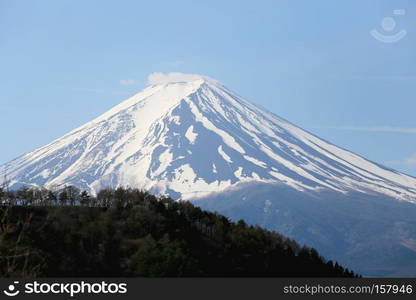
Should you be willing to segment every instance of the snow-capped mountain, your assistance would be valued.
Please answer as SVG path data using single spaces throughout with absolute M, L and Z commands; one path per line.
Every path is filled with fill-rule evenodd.
M 323 140 L 242 98 L 216 81 L 203 76 L 172 73 L 168 75 L 152 74 L 150 86 L 92 121 L 43 147 L 16 159 L 0 168 L 0 178 L 8 177 L 11 187 L 33 185 L 59 189 L 65 185 L 74 185 L 94 193 L 103 188 L 122 186 L 137 187 L 183 199 L 196 199 L 199 206 L 217 211 L 236 220 L 243 219 L 252 224 L 259 224 L 269 229 L 278 231 L 302 243 L 315 247 L 329 259 L 334 259 L 364 275 L 379 276 L 416 276 L 416 178 L 386 168 Z
M 299 191 L 319 192 L 329 190 L 344 194 L 352 191 L 373 194 L 379 194 L 416 203 L 416 179 L 384 167 L 325 141 L 244 99 L 214 80 L 203 76 L 178 74 L 172 74 L 165 80 L 160 80 L 92 121 L 45 146 L 18 158 L 0 168 L 1 179 L 6 174 L 12 186 L 25 185 L 52 186 L 74 185 L 93 192 L 106 187 L 128 186 L 142 188 L 184 199 L 200 197 L 230 189 L 243 182 L 279 183 Z

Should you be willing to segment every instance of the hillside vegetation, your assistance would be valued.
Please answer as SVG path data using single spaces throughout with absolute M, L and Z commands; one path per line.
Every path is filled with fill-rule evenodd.
M 80 276 L 145 277 L 211 276 L 298 277 L 351 277 L 356 276 L 353 272 L 321 257 L 314 249 L 300 246 L 294 241 L 274 232 L 268 231 L 257 226 L 249 226 L 242 220 L 235 223 L 219 214 L 202 210 L 189 202 L 175 201 L 166 197 L 156 197 L 142 190 L 121 188 L 102 190 L 95 198 L 71 186 L 58 192 L 42 189 L 25 188 L 15 191 L 0 190 L 0 277 Z

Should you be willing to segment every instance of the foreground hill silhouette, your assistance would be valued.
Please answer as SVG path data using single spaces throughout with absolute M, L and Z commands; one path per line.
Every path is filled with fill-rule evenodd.
M 202 210 L 188 202 L 177 201 L 164 197 L 156 197 L 144 191 L 133 189 L 102 190 L 96 197 L 91 197 L 85 192 L 81 192 L 73 187 L 68 187 L 58 193 L 43 189 L 31 189 L 27 188 L 10 192 L 0 188 L 0 273 L 0 277 L 81 276 L 142 276 L 146 277 L 207 276 L 237 276 L 326 277 L 352 277 L 356 276 L 353 272 L 321 257 L 314 249 L 300 246 L 294 241 L 274 232 L 268 231 L 257 226 L 248 226 L 243 220 L 235 223 L 221 215 Z

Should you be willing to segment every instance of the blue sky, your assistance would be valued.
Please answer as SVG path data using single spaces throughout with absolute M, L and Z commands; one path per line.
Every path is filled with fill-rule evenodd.
M 0 112 L 0 130 L 3 142 L 0 148 L 0 164 L 45 144 L 92 119 L 146 86 L 147 75 L 153 72 L 179 72 L 203 74 L 217 79 L 241 95 L 323 138 L 375 161 L 416 176 L 416 1 L 379 1 L 366 0 L 344 1 L 316 0 L 260 1 L 46 1 L 0 0 L 0 85 L 1 89 Z M 385 43 L 374 38 L 370 33 L 374 28 L 387 37 L 406 29 L 406 36 L 394 43 Z M 382 21 L 386 16 L 396 21 L 394 29 L 383 26 Z M 394 9 L 405 9 L 399 13 Z

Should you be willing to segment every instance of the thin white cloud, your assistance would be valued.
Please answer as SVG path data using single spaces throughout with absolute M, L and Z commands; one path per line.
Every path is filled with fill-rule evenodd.
M 174 67 L 177 67 L 184 64 L 185 62 L 182 60 L 174 60 L 176 61 L 167 62 L 167 65 Z
M 154 85 L 170 83 L 175 82 L 185 82 L 197 80 L 204 78 L 200 75 L 196 74 L 187 74 L 178 72 L 174 72 L 166 74 L 160 72 L 156 72 L 151 74 L 148 76 L 148 82 L 150 85 Z
M 132 93 L 121 91 L 105 90 L 101 89 L 85 88 L 74 88 L 74 90 L 86 92 L 89 92 L 103 94 L 120 95 L 129 95 Z
M 120 84 L 125 86 L 136 85 L 138 82 L 136 80 L 132 79 L 124 79 L 119 81 Z
M 174 72 L 168 73 L 167 74 L 159 72 L 151 73 L 148 77 L 148 84 L 151 85 L 155 85 L 171 83 L 180 82 L 187 82 L 194 81 L 200 79 L 205 79 L 212 80 L 205 76 L 200 75 L 196 74 L 187 74 L 178 72 Z
M 405 161 L 403 161 L 405 165 L 412 166 L 416 166 L 416 153 L 414 153 L 408 157 L 403 160 Z
M 383 163 L 387 165 L 401 166 L 412 167 L 416 167 L 416 153 L 414 153 L 409 156 L 398 160 L 394 160 L 386 161 Z
M 354 79 L 361 80 L 381 80 L 400 81 L 412 81 L 416 80 L 416 76 L 414 75 L 394 75 L 390 76 L 380 75 L 359 75 L 351 77 Z
M 347 126 L 327 126 L 325 127 L 317 127 L 320 128 L 330 129 L 343 130 L 354 131 L 373 132 L 377 132 L 396 133 L 401 133 L 416 134 L 416 128 L 397 127 L 387 126 L 369 126 L 365 127 Z

